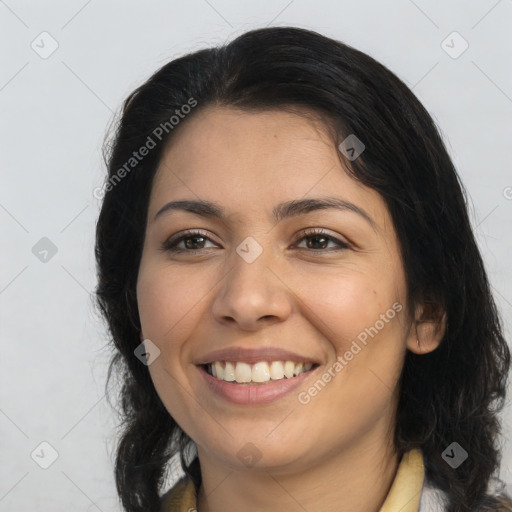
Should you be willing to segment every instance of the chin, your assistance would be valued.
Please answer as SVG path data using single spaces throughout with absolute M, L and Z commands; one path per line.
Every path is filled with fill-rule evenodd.
M 220 463 L 236 471 L 251 470 L 257 471 L 261 470 L 274 472 L 278 472 L 293 468 L 297 463 L 304 464 L 303 456 L 309 449 L 303 442 L 303 435 L 296 440 L 288 435 L 286 441 L 282 439 L 271 439 L 262 434 L 258 436 L 241 436 L 234 439 L 230 438 L 227 442 L 215 444 L 223 447 L 222 451 L 218 451 L 210 452 L 210 456 L 217 458 Z M 296 450 L 299 445 L 301 449 L 300 453 Z

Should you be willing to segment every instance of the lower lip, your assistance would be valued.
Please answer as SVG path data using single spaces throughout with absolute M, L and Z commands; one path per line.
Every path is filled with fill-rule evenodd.
M 265 384 L 239 384 L 218 379 L 209 374 L 201 365 L 197 367 L 205 380 L 209 388 L 216 394 L 233 403 L 246 405 L 263 404 L 269 403 L 277 400 L 285 396 L 290 393 L 305 381 L 319 367 L 292 378 L 286 378 L 275 381 L 270 381 Z

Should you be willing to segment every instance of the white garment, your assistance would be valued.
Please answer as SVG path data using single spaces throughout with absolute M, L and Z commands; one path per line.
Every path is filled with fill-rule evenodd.
M 423 486 L 421 497 L 420 499 L 419 512 L 445 512 L 447 505 L 447 497 L 445 492 L 432 486 L 426 481 Z

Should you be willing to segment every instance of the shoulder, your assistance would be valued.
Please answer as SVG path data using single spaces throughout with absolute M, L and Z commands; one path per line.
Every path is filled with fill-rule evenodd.
M 160 512 L 176 512 L 187 511 L 190 509 L 195 509 L 196 503 L 196 497 L 194 485 L 188 477 L 185 476 L 174 484 L 175 485 L 160 497 Z
M 418 512 L 443 512 L 447 509 L 448 501 L 447 493 L 436 487 L 425 477 L 425 481 L 422 490 L 420 501 L 419 510 Z

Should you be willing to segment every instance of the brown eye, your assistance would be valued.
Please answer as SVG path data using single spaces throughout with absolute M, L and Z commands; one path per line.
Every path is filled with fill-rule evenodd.
M 197 231 L 189 231 L 178 237 L 173 236 L 166 240 L 161 246 L 162 250 L 170 252 L 193 252 L 210 248 L 208 247 L 203 247 L 207 240 L 211 242 L 210 238 L 201 232 Z M 182 247 L 178 247 L 181 242 L 185 243 Z
M 310 249 L 314 251 L 327 252 L 341 250 L 349 248 L 349 245 L 328 234 L 322 230 L 316 228 L 301 234 L 303 235 L 297 241 L 307 240 L 305 249 Z M 327 247 L 329 243 L 334 243 L 336 247 L 332 248 Z

